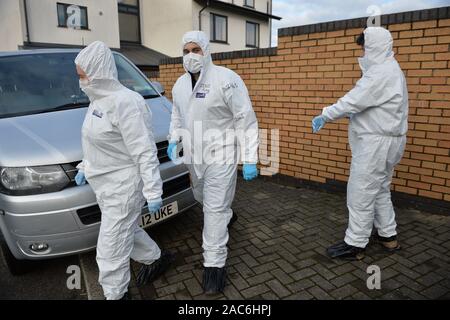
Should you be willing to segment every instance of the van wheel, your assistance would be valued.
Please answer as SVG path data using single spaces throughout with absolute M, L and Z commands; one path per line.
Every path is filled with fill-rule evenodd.
M 16 259 L 12 253 L 11 252 L 6 243 L 2 241 L 0 241 L 1 253 L 1 257 L 4 261 L 8 270 L 13 276 L 17 276 L 22 275 L 29 272 L 30 270 L 30 266 L 28 262 L 28 261 Z

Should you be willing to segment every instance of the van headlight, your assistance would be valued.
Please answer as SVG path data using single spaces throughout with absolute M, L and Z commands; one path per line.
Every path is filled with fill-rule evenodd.
M 21 167 L 19 168 L 1 168 L 0 175 L 1 188 L 0 192 L 11 195 L 29 195 L 47 193 L 60 191 L 70 183 L 70 180 L 60 165 L 53 165 L 51 166 Z

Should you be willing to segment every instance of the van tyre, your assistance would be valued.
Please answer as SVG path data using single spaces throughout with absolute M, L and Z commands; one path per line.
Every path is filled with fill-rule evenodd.
M 23 260 L 19 260 L 14 257 L 7 245 L 4 241 L 0 241 L 0 249 L 1 257 L 10 273 L 14 276 L 19 276 L 24 274 L 30 272 L 30 265 L 28 261 Z

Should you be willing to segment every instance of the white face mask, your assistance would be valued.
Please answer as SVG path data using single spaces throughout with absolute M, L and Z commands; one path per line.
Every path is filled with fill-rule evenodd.
M 86 94 L 90 101 L 93 101 L 95 96 L 94 91 L 95 91 L 91 86 L 91 82 L 87 79 L 80 79 L 79 83 L 80 87 L 81 90 Z
M 79 81 L 79 85 L 81 90 L 84 91 L 85 88 L 89 86 L 89 84 L 90 84 L 88 79 L 80 79 Z
M 199 73 L 202 69 L 204 65 L 204 56 L 198 54 L 192 53 L 188 53 L 190 54 L 186 54 L 183 58 L 183 63 L 186 70 L 194 74 Z

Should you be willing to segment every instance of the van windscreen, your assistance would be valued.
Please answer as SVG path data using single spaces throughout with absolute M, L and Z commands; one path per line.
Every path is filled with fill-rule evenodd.
M 74 62 L 77 52 L 71 53 L 46 53 L 15 55 L 0 58 L 0 118 L 4 118 L 39 113 L 50 112 L 62 108 L 67 109 L 85 107 L 89 104 L 88 97 L 79 89 L 79 81 Z M 114 54 L 118 71 L 119 79 L 123 85 L 145 96 L 158 96 L 157 92 L 153 89 L 147 80 L 127 61 L 118 54 Z

